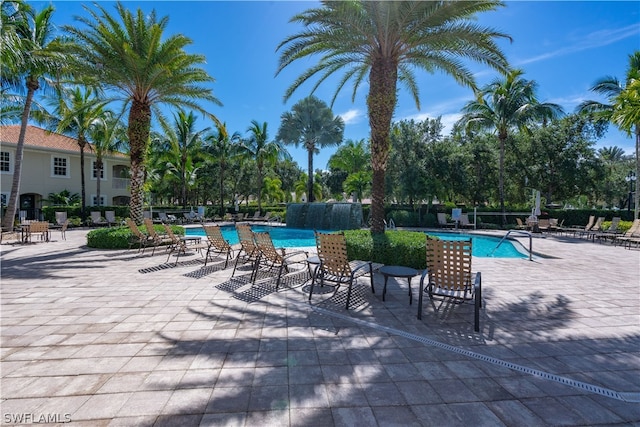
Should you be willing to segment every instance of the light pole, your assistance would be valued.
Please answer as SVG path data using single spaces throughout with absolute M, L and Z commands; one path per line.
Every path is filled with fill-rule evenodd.
M 637 178 L 635 172 L 632 171 L 631 170 L 625 178 L 625 181 L 629 182 L 629 186 L 628 207 L 628 212 L 632 211 L 631 210 L 631 206 L 633 194 L 633 190 L 634 182 L 635 182 Z

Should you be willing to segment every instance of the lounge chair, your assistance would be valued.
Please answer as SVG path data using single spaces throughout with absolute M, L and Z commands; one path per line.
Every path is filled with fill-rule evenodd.
M 589 231 L 593 226 L 595 221 L 595 215 L 590 215 L 589 219 L 587 223 L 584 227 L 580 226 L 573 226 L 567 229 L 567 232 L 573 232 L 574 238 L 576 235 L 580 235 L 580 233 Z
M 471 267 L 472 257 L 472 240 L 452 240 L 434 239 L 427 237 L 426 249 L 427 259 L 427 267 L 421 277 L 419 292 L 418 319 L 422 318 L 423 293 L 427 292 L 429 298 L 448 300 L 458 304 L 467 301 L 473 301 L 475 306 L 474 315 L 474 330 L 479 333 L 479 311 L 481 307 L 481 275 L 479 271 L 473 276 Z
M 163 223 L 175 223 L 177 219 L 176 218 L 174 215 L 169 215 L 165 212 L 159 212 L 158 215 L 159 220 Z
M 587 237 L 585 238 L 590 239 L 594 240 L 595 239 L 595 235 L 601 232 L 602 230 L 602 224 L 604 221 L 605 217 L 598 217 L 592 227 L 588 230 L 587 230 L 580 232 L 580 237 Z
M 67 220 L 67 212 L 65 211 L 56 211 L 55 213 L 56 223 L 57 225 L 62 226 Z
M 90 214 L 90 225 L 99 226 L 104 226 L 108 225 L 108 222 L 102 217 L 100 212 L 98 211 L 91 211 Z
M 174 240 L 167 234 L 160 234 L 156 231 L 152 220 L 148 218 L 143 219 L 149 238 L 149 243 L 153 246 L 152 255 L 154 255 L 156 247 L 161 245 L 172 244 Z
M 313 275 L 309 293 L 309 300 L 310 302 L 315 284 L 318 278 L 322 287 L 325 282 L 332 282 L 337 284 L 334 293 L 338 291 L 340 285 L 344 284 L 348 285 L 348 289 L 346 301 L 346 309 L 348 310 L 351 297 L 353 284 L 360 277 L 368 274 L 370 278 L 371 293 L 375 293 L 373 278 L 373 272 L 383 265 L 367 261 L 357 260 L 349 261 L 347 256 L 346 241 L 345 236 L 343 232 L 335 233 L 325 233 L 315 232 L 318 257 L 320 262 L 314 272 Z
M 440 212 L 437 215 L 438 224 L 440 227 L 447 228 L 451 228 L 455 227 L 456 223 L 454 222 L 448 222 L 447 219 L 446 213 Z
M 258 270 L 263 267 L 270 271 L 277 267 L 278 270 L 276 284 L 276 292 L 278 289 L 284 272 L 286 274 L 290 272 L 289 266 L 293 264 L 303 264 L 306 269 L 306 263 L 307 253 L 300 250 L 294 251 L 287 253 L 284 248 L 276 249 L 268 232 L 255 232 L 254 237 L 257 249 L 259 254 L 255 266 L 252 283 L 255 283 Z
M 179 259 L 180 253 L 185 254 L 189 248 L 194 249 L 200 251 L 204 249 L 208 248 L 208 244 L 199 243 L 199 240 L 194 240 L 197 242 L 192 245 L 187 245 L 188 240 L 192 238 L 198 239 L 198 236 L 190 236 L 186 238 L 182 236 L 176 235 L 169 224 L 163 224 L 162 224 L 164 228 L 166 236 L 168 236 L 167 240 L 169 244 L 168 249 L 168 253 L 167 262 L 168 262 L 172 253 L 176 251 L 176 260 L 174 265 L 177 265 Z
M 107 223 L 108 226 L 116 225 L 117 223 L 116 217 L 115 215 L 115 211 L 105 211 L 105 219 Z
M 253 282 L 253 275 L 255 271 L 257 261 L 259 256 L 259 252 L 255 241 L 254 234 L 249 224 L 245 223 L 236 224 L 236 228 L 241 246 L 236 258 L 236 261 L 234 265 L 234 269 L 232 273 L 232 277 L 234 276 L 239 260 L 243 259 L 245 263 L 252 262 L 252 274 L 251 279 Z
M 469 218 L 467 213 L 462 213 L 459 218 L 459 226 L 463 228 L 473 228 L 475 227 L 474 224 L 469 221 Z
M 640 219 L 635 219 L 632 224 L 631 228 L 621 235 L 617 235 L 613 237 L 612 241 L 615 246 L 619 244 L 629 245 L 635 241 L 640 238 Z
M 594 235 L 594 239 L 597 238 L 599 242 L 602 240 L 606 240 L 610 238 L 613 239 L 617 234 L 623 234 L 618 231 L 618 227 L 622 217 L 613 217 L 610 226 L 606 229 L 599 232 Z
M 138 244 L 138 253 L 141 249 L 143 254 L 149 243 L 152 243 L 152 238 L 142 232 L 132 219 L 128 218 L 127 217 L 126 222 L 132 234 L 129 240 L 129 249 L 131 249 L 134 245 Z
M 516 217 L 516 229 L 523 230 L 529 229 L 527 225 L 523 223 L 522 219 L 518 217 Z
M 550 231 L 551 225 L 550 219 L 546 219 L 540 218 L 542 219 L 538 219 L 537 229 L 541 232 L 546 231 Z
M 233 258 L 234 249 L 232 247 L 223 237 L 220 227 L 216 225 L 207 225 L 203 227 L 208 240 L 208 245 L 205 257 L 205 266 L 206 266 L 210 255 L 214 252 L 220 255 L 224 253 L 226 257 L 224 268 L 226 268 L 229 260 Z

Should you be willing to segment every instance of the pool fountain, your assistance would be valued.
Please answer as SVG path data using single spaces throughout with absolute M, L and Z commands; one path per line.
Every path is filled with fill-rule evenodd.
M 287 205 L 286 224 L 290 228 L 328 230 L 338 230 L 357 229 L 361 228 L 363 222 L 362 205 L 358 203 L 292 203 Z

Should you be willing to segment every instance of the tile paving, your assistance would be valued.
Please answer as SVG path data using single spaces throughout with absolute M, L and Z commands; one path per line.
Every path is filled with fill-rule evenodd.
M 474 270 L 483 272 L 483 304 L 480 333 L 473 333 L 472 306 L 426 302 L 421 322 L 416 319 L 417 303 L 407 304 L 407 279 L 389 280 L 385 303 L 381 297 L 383 276 L 375 276 L 376 294 L 371 293 L 365 278 L 355 290 L 352 310 L 344 310 L 344 293 L 315 292 L 310 305 L 307 300 L 306 273 L 292 274 L 278 293 L 266 275 L 251 287 L 246 266 L 231 278 L 232 268 L 222 269 L 219 262 L 203 266 L 199 255 L 181 256 L 177 266 L 166 265 L 166 254 L 87 249 L 86 230 L 68 230 L 66 242 L 55 235 L 52 242 L 21 245 L 5 240 L 1 246 L 1 407 L 3 424 L 51 423 L 87 426 L 223 426 L 487 425 L 492 426 L 581 425 L 640 425 L 640 251 L 564 237 L 536 236 L 533 243 L 535 260 L 473 258 Z

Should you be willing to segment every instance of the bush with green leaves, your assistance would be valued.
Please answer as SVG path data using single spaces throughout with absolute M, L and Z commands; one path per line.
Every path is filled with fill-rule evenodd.
M 134 238 L 133 234 L 128 227 L 104 227 L 92 230 L 87 233 L 87 246 L 91 248 L 106 249 L 127 249 L 130 247 L 130 243 Z M 171 228 L 176 235 L 184 235 L 185 231 L 183 227 L 177 226 L 171 226 Z M 164 234 L 164 228 L 160 225 L 154 225 L 156 232 L 160 234 Z M 141 230 L 144 235 L 146 230 Z
M 387 231 L 383 234 L 373 234 L 367 230 L 349 230 L 345 232 L 347 244 L 347 253 L 350 260 L 360 259 L 361 260 L 367 260 L 388 265 L 397 265 L 411 267 L 420 270 L 426 269 L 426 237 L 425 233 L 400 230 Z

